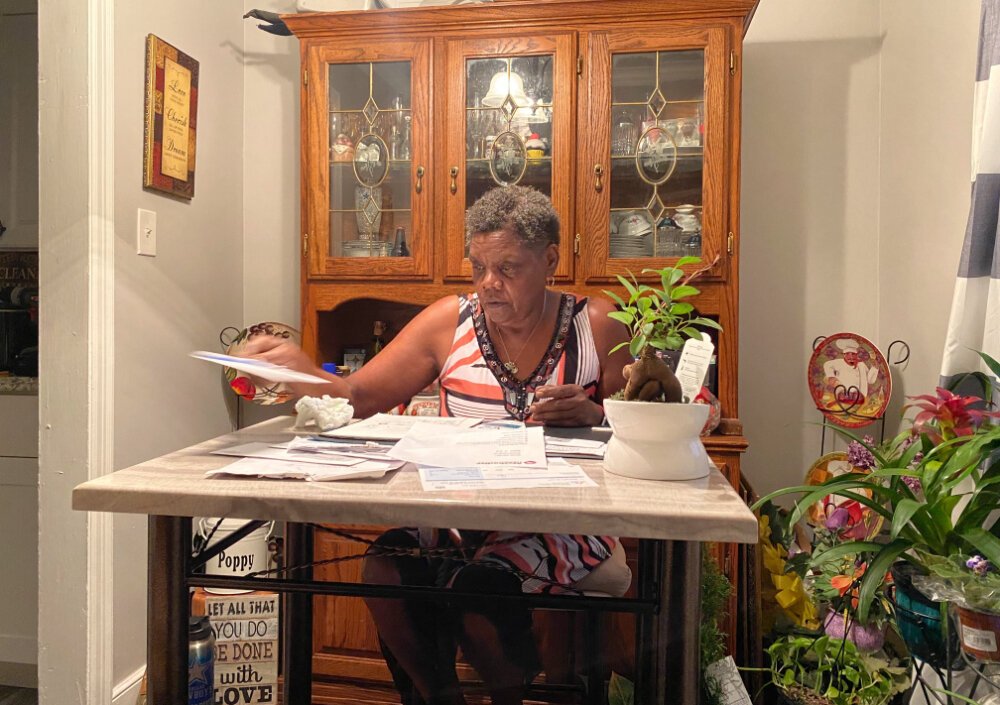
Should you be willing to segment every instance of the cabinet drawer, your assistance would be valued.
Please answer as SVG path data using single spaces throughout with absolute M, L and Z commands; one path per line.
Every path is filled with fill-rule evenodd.
M 0 396 L 0 456 L 38 457 L 38 398 L 34 396 Z

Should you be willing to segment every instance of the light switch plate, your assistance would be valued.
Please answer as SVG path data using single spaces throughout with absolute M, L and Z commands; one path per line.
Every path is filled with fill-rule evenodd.
M 137 254 L 147 256 L 156 256 L 156 212 L 144 209 L 138 209 L 137 228 Z

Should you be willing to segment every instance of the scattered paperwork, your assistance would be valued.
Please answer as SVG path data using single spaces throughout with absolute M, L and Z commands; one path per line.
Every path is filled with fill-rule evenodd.
M 418 468 L 422 488 L 427 491 L 491 490 L 564 487 L 590 487 L 598 485 L 579 466 L 556 462 L 552 462 L 542 467 L 512 467 L 506 466 L 454 468 L 422 467 Z
M 537 470 L 546 466 L 544 435 L 542 427 L 538 426 L 529 428 L 518 422 L 498 424 L 489 424 L 467 429 L 443 428 L 435 424 L 427 423 L 426 419 L 416 423 L 389 452 L 390 457 L 426 466 L 450 468 L 476 468 L 486 466 L 525 467 Z
M 601 460 L 604 456 L 608 444 L 601 441 L 549 436 L 545 436 L 545 454 L 549 457 L 566 457 L 587 458 Z
M 264 443 L 249 443 L 241 445 L 234 446 L 213 451 L 213 454 L 233 456 L 262 458 L 287 462 L 300 462 L 320 464 L 348 466 L 356 465 L 362 461 L 361 457 L 326 455 L 304 453 L 292 454 L 283 444 L 275 445 Z
M 392 463 L 376 461 L 363 461 L 353 466 L 322 465 L 313 463 L 289 461 L 277 462 L 265 458 L 245 457 L 228 465 L 207 472 L 206 476 L 229 475 L 259 477 L 281 479 L 285 478 L 312 481 L 326 481 L 365 478 L 380 478 L 388 471 L 400 467 L 403 463 Z
M 482 419 L 457 417 L 425 417 L 384 414 L 380 413 L 338 429 L 320 433 L 322 437 L 349 439 L 384 441 L 398 441 L 417 424 L 452 429 L 470 428 L 480 423 Z

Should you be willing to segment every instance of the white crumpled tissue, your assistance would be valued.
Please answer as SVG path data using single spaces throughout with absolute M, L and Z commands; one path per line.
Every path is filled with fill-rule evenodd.
M 346 398 L 335 398 L 325 394 L 322 398 L 308 396 L 304 396 L 296 403 L 295 408 L 298 415 L 295 425 L 296 428 L 303 428 L 312 420 L 321 431 L 327 431 L 346 425 L 353 417 L 353 408 Z

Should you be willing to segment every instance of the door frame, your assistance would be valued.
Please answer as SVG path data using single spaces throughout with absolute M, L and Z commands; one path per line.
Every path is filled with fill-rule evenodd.
M 39 529 L 39 694 L 42 705 L 111 705 L 113 685 L 113 515 L 75 512 L 70 507 L 71 490 L 76 484 L 112 472 L 114 455 L 114 0 L 52 0 L 39 4 L 39 250 L 40 254 Z

